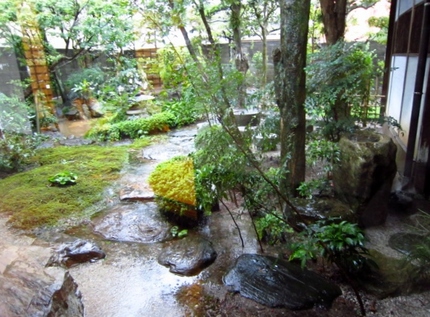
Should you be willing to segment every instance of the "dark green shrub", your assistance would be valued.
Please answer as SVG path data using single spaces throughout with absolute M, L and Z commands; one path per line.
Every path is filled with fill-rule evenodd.
M 162 112 L 149 117 L 123 121 L 113 124 L 107 123 L 96 126 L 89 131 L 86 136 L 90 138 L 94 138 L 105 141 L 116 141 L 125 138 L 129 138 L 136 139 L 148 134 L 159 132 L 167 132 L 170 128 L 175 126 L 175 116 L 169 112 Z
M 321 256 L 329 261 L 334 263 L 344 269 L 348 272 L 352 273 L 360 271 L 370 259 L 365 256 L 368 252 L 364 245 L 364 235 L 362 230 L 355 224 L 345 221 L 336 222 L 334 219 L 318 221 L 314 224 L 309 226 L 305 231 L 301 233 L 301 241 L 297 243 L 292 243 L 292 253 L 289 260 L 299 260 L 304 267 L 307 261 Z
M 175 100 L 164 102 L 162 106 L 162 110 L 169 112 L 173 114 L 175 118 L 175 125 L 179 127 L 190 124 L 195 122 L 199 116 L 197 102 L 193 87 L 190 85 L 183 88 L 180 98 Z
M 367 111 L 365 106 L 369 105 L 372 83 L 377 71 L 374 62 L 375 54 L 362 44 L 354 44 L 339 42 L 337 44 L 328 46 L 313 54 L 306 70 L 307 74 L 308 96 L 306 104 L 308 114 L 321 126 L 321 131 L 325 137 L 333 141 L 338 141 L 342 132 L 350 132 L 354 129 L 357 122 L 366 122 Z
M 42 135 L 8 133 L 4 132 L 0 138 L 0 170 L 7 172 L 15 172 L 21 170 L 25 164 L 27 164 L 29 160 L 35 153 L 35 149 L 40 143 L 43 139 Z
M 292 228 L 284 221 L 281 214 L 277 212 L 268 213 L 262 217 L 258 218 L 255 222 L 256 227 L 258 236 L 260 240 L 265 241 L 273 245 L 279 242 L 285 242 L 285 234 L 293 232 Z

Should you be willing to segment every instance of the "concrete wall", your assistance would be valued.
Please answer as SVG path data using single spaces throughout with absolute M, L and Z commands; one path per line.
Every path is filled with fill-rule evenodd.
M 12 81 L 20 81 L 22 76 L 25 71 L 25 67 L 20 67 L 17 59 L 15 53 L 11 50 L 4 48 L 0 48 L 0 92 L 8 96 L 16 95 L 23 98 L 23 91 L 15 85 L 11 84 Z

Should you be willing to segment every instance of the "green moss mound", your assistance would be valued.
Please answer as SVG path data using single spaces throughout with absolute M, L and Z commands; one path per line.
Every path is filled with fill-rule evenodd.
M 9 177 L 0 181 L 0 212 L 10 214 L 10 222 L 14 227 L 26 230 L 45 225 L 54 225 L 61 219 L 82 214 L 87 208 L 100 201 L 103 190 L 114 180 L 118 178 L 123 165 L 128 161 L 127 147 L 82 146 L 80 147 L 61 147 L 39 150 L 33 160 L 39 167 Z M 66 170 L 71 171 L 79 177 L 75 186 L 63 187 L 50 186 L 48 179 L 53 175 Z
M 151 174 L 148 180 L 151 187 L 157 197 L 157 201 L 162 212 L 166 214 L 171 220 L 186 226 L 193 226 L 199 218 L 199 213 L 196 207 L 196 199 L 195 176 L 193 158 L 183 156 L 179 156 L 159 164 Z

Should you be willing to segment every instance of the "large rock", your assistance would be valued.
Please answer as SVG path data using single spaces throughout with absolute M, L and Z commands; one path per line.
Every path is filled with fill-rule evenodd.
M 162 250 L 158 258 L 160 264 L 170 268 L 170 272 L 186 276 L 197 275 L 205 268 L 214 262 L 217 256 L 217 254 L 211 242 L 201 237 L 188 237 L 183 239 L 174 241 Z
M 64 266 L 68 268 L 81 263 L 88 262 L 93 262 L 97 260 L 105 258 L 105 253 L 96 245 L 88 241 L 78 239 L 72 242 L 62 244 L 55 250 L 54 254 L 51 258 L 48 265 L 55 265 Z
M 302 268 L 296 264 L 291 263 L 271 257 L 252 254 L 244 254 L 237 259 L 235 265 L 224 277 L 224 284 L 232 291 L 239 292 L 243 296 L 270 307 L 285 307 L 294 310 L 311 308 L 317 305 L 321 305 L 330 307 L 333 300 L 341 294 L 340 288 L 336 285 L 329 282 L 317 274 L 311 271 Z
M 402 296 L 414 293 L 426 291 L 430 290 L 430 277 L 428 273 L 424 272 L 404 258 L 400 259 L 392 257 L 371 249 L 369 254 L 371 258 L 376 264 L 368 267 L 360 273 L 359 277 L 356 280 L 363 289 L 381 299 L 392 296 Z M 399 248 L 405 248 L 405 243 L 400 243 Z
M 341 162 L 333 167 L 333 177 L 334 189 L 337 197 L 349 204 L 357 216 L 357 221 L 364 226 L 370 226 L 379 225 L 384 223 L 388 214 L 388 204 L 393 180 L 397 170 L 395 160 L 397 148 L 391 138 L 381 134 L 366 130 L 346 137 L 342 137 L 339 143 L 341 154 Z
M 26 246 L 0 245 L 1 251 L 2 262 L 0 266 L 0 314 L 2 317 L 29 316 L 47 316 L 52 317 L 56 316 L 71 317 L 75 317 L 84 316 L 84 308 L 81 299 L 81 295 L 77 288 L 77 285 L 69 273 L 61 267 L 45 267 L 51 251 L 47 248 L 35 246 Z

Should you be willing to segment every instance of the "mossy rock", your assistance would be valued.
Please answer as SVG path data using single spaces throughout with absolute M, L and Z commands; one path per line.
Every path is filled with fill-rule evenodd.
M 370 258 L 376 263 L 377 267 L 371 266 L 368 267 L 360 273 L 356 280 L 362 288 L 380 298 L 384 298 L 394 296 L 400 296 L 423 291 L 428 290 L 430 278 L 420 275 L 417 267 L 406 260 L 406 258 L 402 259 L 398 259 L 387 256 L 377 251 L 372 249 L 369 253 Z
M 347 136 L 341 138 L 339 145 L 341 155 L 339 164 L 336 164 L 333 169 L 333 180 L 336 197 L 348 204 L 356 214 L 360 225 L 367 227 L 382 224 L 384 223 L 388 214 L 388 203 L 391 191 L 392 183 L 397 170 L 395 159 L 397 149 L 393 141 L 387 136 L 366 130 Z
M 160 164 L 156 168 L 151 174 L 149 178 L 149 183 L 155 194 L 161 211 L 171 220 L 181 225 L 189 226 L 197 222 L 201 214 L 197 209 L 195 182 L 195 176 L 193 159 L 185 156 L 178 156 Z

